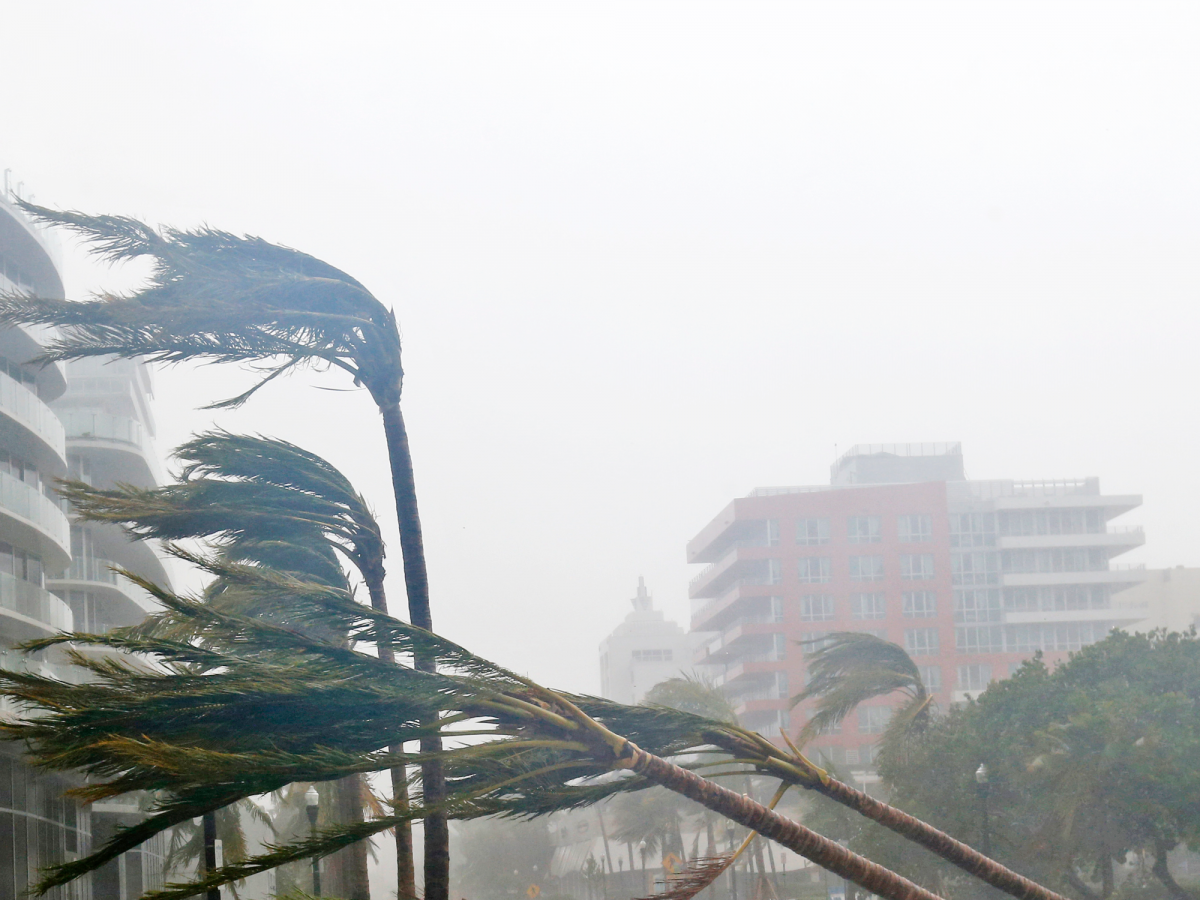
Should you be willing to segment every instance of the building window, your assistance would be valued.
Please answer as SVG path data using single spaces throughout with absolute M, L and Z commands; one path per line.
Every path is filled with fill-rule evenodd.
M 955 630 L 956 634 L 956 650 L 960 653 L 978 653 L 1001 652 L 1005 650 L 1003 627 L 996 625 L 957 626 Z
M 959 690 L 978 691 L 985 690 L 991 680 L 992 667 L 987 664 L 971 664 L 967 665 L 958 665 L 957 670 L 957 686 Z
M 805 557 L 798 560 L 798 570 L 800 583 L 823 583 L 831 581 L 831 559 L 827 557 Z
M 645 663 L 668 662 L 673 661 L 673 650 L 669 649 L 645 649 L 632 651 L 632 661 L 635 663 Z
M 0 572 L 28 582 L 40 587 L 44 587 L 44 572 L 41 558 L 37 555 L 12 546 L 7 543 L 0 542 Z
M 802 545 L 820 545 L 830 543 L 830 523 L 828 518 L 803 518 L 796 521 L 796 543 Z
M 954 619 L 956 624 L 1001 622 L 1003 615 L 999 588 L 974 588 L 954 590 Z
M 769 621 L 776 623 L 782 623 L 784 620 L 784 606 L 782 597 L 773 596 L 769 598 L 770 602 L 770 617 Z
M 930 580 L 934 578 L 934 567 L 932 554 L 904 554 L 900 556 L 901 568 L 901 576 L 903 580 Z
M 936 595 L 930 591 L 916 591 L 914 592 L 903 592 L 902 597 L 902 616 L 910 618 L 928 618 L 936 615 Z
M 881 534 L 881 519 L 877 516 L 858 516 L 848 518 L 848 538 L 850 543 L 858 544 L 871 543 L 880 543 L 882 539 Z
M 850 570 L 850 579 L 854 581 L 882 581 L 884 577 L 883 556 L 851 556 L 849 560 Z
M 853 593 L 850 598 L 851 614 L 852 618 L 857 620 L 878 619 L 884 619 L 886 614 L 885 593 Z
M 846 748 L 845 753 L 845 763 L 849 765 L 855 765 L 859 763 L 859 752 L 857 747 Z
M 779 520 L 766 520 L 766 546 L 776 546 L 780 544 L 780 535 Z
M 918 666 L 918 671 L 921 679 L 927 690 L 931 692 L 940 690 L 942 686 L 941 675 L 941 668 L 938 666 Z
M 967 513 L 950 515 L 950 526 L 951 546 L 957 548 L 984 547 L 994 547 L 996 542 L 996 521 L 994 513 Z
M 980 551 L 952 553 L 952 578 L 955 586 L 999 584 L 999 567 L 996 552 Z
M 809 654 L 814 653 L 830 645 L 834 641 L 828 636 L 828 632 L 803 632 L 799 643 L 804 653 Z
M 767 559 L 767 584 L 778 584 L 782 582 L 782 561 L 776 558 Z
M 810 622 L 830 620 L 834 618 L 834 597 L 830 595 L 809 595 L 801 598 L 800 617 L 802 621 Z
M 911 656 L 928 655 L 936 655 L 939 649 L 938 632 L 936 628 L 905 629 L 905 649 Z
M 901 515 L 898 520 L 898 538 L 900 542 L 927 542 L 932 541 L 932 527 L 931 516 L 922 514 Z
M 891 708 L 886 706 L 860 706 L 857 713 L 858 717 L 858 729 L 860 733 L 879 734 L 885 730 L 893 712 Z
M 787 654 L 787 641 L 785 635 L 779 633 L 772 635 L 772 647 L 768 654 L 769 661 L 785 661 Z

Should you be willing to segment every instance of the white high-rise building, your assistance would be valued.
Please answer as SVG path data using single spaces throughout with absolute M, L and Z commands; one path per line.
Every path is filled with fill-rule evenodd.
M 639 577 L 637 595 L 631 600 L 633 610 L 616 629 L 600 643 L 601 696 L 625 704 L 638 704 L 650 689 L 661 682 L 683 674 L 691 669 L 692 640 L 680 625 L 665 618 L 662 612 L 655 609 L 642 577 Z
M 72 477 L 103 486 L 121 482 L 150 486 L 158 482 L 158 462 L 153 448 L 147 372 L 140 364 L 129 362 L 36 366 L 28 363 L 39 354 L 41 334 L 30 328 L 0 330 L 0 657 L 7 668 L 29 668 L 68 681 L 83 675 L 53 658 L 29 659 L 11 650 L 16 643 L 66 630 L 99 630 L 139 622 L 150 608 L 149 599 L 109 570 L 116 563 L 169 586 L 166 572 L 147 544 L 129 542 L 117 528 L 73 524 L 65 504 L 54 492 L 55 478 Z M 41 867 L 86 855 L 116 827 L 141 817 L 135 804 L 114 802 L 84 805 L 62 796 L 69 779 L 27 767 L 12 744 L 0 746 L 0 900 L 20 898 Z M 0 197 L 0 289 L 62 299 L 64 290 L 53 244 L 6 197 Z M 162 837 L 120 857 L 93 877 L 53 889 L 47 896 L 54 900 L 130 900 L 162 883 Z

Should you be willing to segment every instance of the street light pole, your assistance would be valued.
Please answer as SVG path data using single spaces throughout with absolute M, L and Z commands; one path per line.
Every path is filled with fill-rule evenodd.
M 320 798 L 315 786 L 310 786 L 305 794 L 306 810 L 310 825 L 310 834 L 315 837 Z M 313 893 L 315 897 L 321 897 L 321 892 L 319 858 L 314 855 L 311 860 L 312 872 Z
M 981 764 L 975 772 L 975 780 L 977 784 L 980 798 L 982 831 L 981 850 L 984 856 L 991 857 L 989 810 L 989 791 L 990 787 L 988 770 L 985 764 Z
M 643 881 L 648 892 L 653 893 L 653 889 L 649 884 L 649 880 L 647 872 L 646 858 L 647 850 L 647 844 L 645 840 L 641 840 L 638 846 L 641 859 Z
M 215 812 L 210 811 L 202 815 L 202 831 L 204 855 L 205 876 L 211 876 L 217 868 L 216 859 L 216 833 Z M 221 900 L 219 887 L 212 887 L 206 893 L 206 900 Z

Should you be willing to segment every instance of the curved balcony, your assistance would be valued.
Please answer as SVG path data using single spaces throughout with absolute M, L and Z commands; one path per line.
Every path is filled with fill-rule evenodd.
M 0 613 L 26 626 L 25 630 L 39 630 L 47 632 L 68 631 L 73 629 L 73 616 L 68 604 L 39 586 L 6 573 L 0 573 Z
M 133 624 L 141 620 L 148 613 L 159 609 L 151 597 L 128 580 L 113 570 L 121 565 L 111 560 L 93 557 L 89 559 L 75 559 L 63 573 L 48 579 L 57 590 L 89 591 L 99 596 L 110 609 L 108 621 L 114 624 Z
M 57 411 L 65 429 L 66 439 L 72 443 L 72 449 L 89 450 L 103 457 L 106 469 L 113 481 L 145 485 L 161 483 L 162 479 L 159 471 L 156 454 L 149 435 L 141 422 L 133 418 L 85 409 L 62 408 Z
M 56 503 L 45 496 L 42 492 L 7 473 L 0 471 L 0 516 L 9 519 L 5 524 L 13 542 L 39 552 L 48 567 L 61 567 L 69 564 L 69 527 L 67 517 Z
M 0 435 L 7 450 L 35 464 L 45 473 L 60 474 L 66 471 L 65 446 L 65 430 L 57 415 L 29 389 L 4 372 L 0 372 Z

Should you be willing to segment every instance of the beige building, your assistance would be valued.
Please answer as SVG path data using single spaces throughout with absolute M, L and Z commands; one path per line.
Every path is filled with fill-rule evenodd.
M 1126 626 L 1129 630 L 1141 632 L 1162 628 L 1174 631 L 1185 631 L 1192 627 L 1200 628 L 1200 568 L 1178 567 L 1146 571 L 1146 580 L 1122 592 L 1116 599 L 1117 604 L 1128 609 L 1130 613 L 1140 614 L 1144 617 Z

